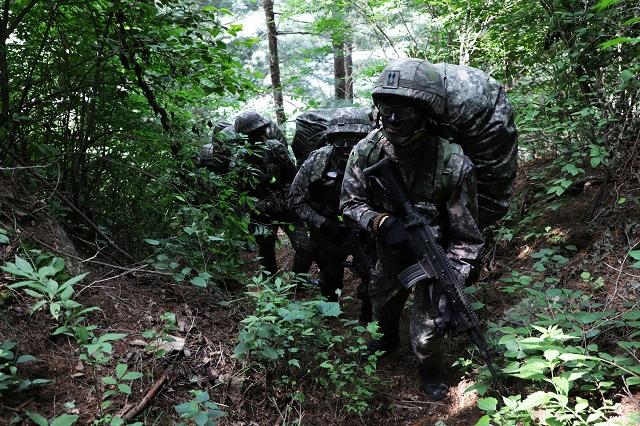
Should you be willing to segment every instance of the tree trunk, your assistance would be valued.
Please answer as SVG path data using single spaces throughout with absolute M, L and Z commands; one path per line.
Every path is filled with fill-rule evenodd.
M 277 39 L 277 33 L 273 8 L 273 0 L 263 0 L 263 5 L 265 12 L 270 58 L 270 70 L 274 100 L 276 108 L 276 115 L 277 123 L 281 125 L 285 122 L 286 118 L 284 111 L 282 90 L 281 83 Z
M 353 67 L 352 55 L 353 49 L 353 45 L 350 41 L 346 45 L 344 62 L 345 72 L 346 98 L 349 101 L 353 102 L 354 96 Z
M 334 77 L 335 99 L 346 99 L 347 90 L 346 89 L 345 55 L 344 51 L 345 49 L 344 42 L 335 38 L 333 41 L 334 63 Z

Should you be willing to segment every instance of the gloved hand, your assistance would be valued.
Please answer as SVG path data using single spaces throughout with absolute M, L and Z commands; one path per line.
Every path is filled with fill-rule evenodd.
M 383 240 L 385 244 L 392 246 L 404 245 L 410 241 L 410 236 L 401 222 L 393 216 L 388 216 L 379 227 L 377 234 L 377 236 Z
M 329 237 L 334 238 L 338 237 L 341 233 L 340 226 L 337 222 L 326 217 L 320 226 L 320 230 Z

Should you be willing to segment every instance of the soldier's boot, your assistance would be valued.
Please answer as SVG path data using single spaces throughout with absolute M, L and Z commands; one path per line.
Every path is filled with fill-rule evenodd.
M 419 374 L 423 390 L 432 400 L 437 401 L 446 397 L 448 392 L 449 387 L 444 381 L 441 367 L 439 363 L 435 365 L 433 363 L 424 361 L 419 365 Z

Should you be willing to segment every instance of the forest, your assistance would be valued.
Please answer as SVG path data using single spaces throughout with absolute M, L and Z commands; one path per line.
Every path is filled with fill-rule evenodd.
M 0 425 L 480 425 L 640 425 L 640 3 L 630 0 L 5 0 L 0 2 Z M 339 217 L 315 225 L 338 240 L 356 229 L 347 213 L 345 195 L 361 142 L 331 139 L 330 128 L 342 119 L 326 119 L 313 154 L 300 124 L 307 117 L 322 117 L 323 111 L 360 111 L 373 133 L 394 142 L 389 122 L 399 112 L 372 97 L 373 90 L 394 90 L 406 83 L 389 64 L 402 58 L 461 70 L 476 69 L 500 83 L 517 127 L 517 173 L 505 215 L 482 226 L 464 222 L 483 239 L 473 271 L 480 274 L 458 292 L 490 354 L 470 340 L 460 318 L 448 320 L 437 344 L 442 356 L 441 381 L 447 395 L 426 394 L 414 339 L 414 314 L 422 308 L 427 283 L 419 281 L 400 315 L 399 333 L 393 347 L 372 284 L 389 253 L 381 249 L 395 224 L 403 238 L 410 228 L 388 214 L 374 217 L 359 243 L 332 246 L 350 252 L 329 262 L 311 248 L 307 265 L 301 256 L 319 233 L 304 217 L 260 222 L 276 204 L 290 215 L 293 193 L 302 173 L 286 179 L 265 166 L 276 148 L 292 171 L 329 148 L 349 154 Z M 255 117 L 257 113 L 268 136 L 256 145 L 253 128 L 242 131 L 241 117 Z M 474 205 L 497 178 L 478 164 L 479 195 L 468 202 Z M 473 80 L 457 82 L 451 73 L 448 88 L 478 99 Z M 455 272 L 424 280 L 438 290 L 448 276 L 461 278 L 448 252 L 443 262 Z M 410 118 L 424 111 L 410 103 L 390 106 Z M 283 184 L 286 200 L 256 190 Z M 331 269 L 343 285 L 327 289 Z M 446 291 L 445 306 L 458 309 Z M 439 188 L 450 190 L 448 179 Z

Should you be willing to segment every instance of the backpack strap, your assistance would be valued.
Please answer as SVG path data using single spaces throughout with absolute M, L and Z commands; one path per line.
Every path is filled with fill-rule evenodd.
M 443 160 L 437 164 L 440 170 L 436 170 L 436 174 L 434 186 L 439 202 L 442 203 L 446 202 L 446 198 L 457 188 L 462 178 L 464 162 L 464 152 L 460 145 L 441 139 L 440 142 L 439 156 Z
M 382 158 L 383 152 L 383 145 L 382 141 L 383 137 L 382 129 L 378 129 L 368 136 L 367 150 L 366 155 L 366 159 L 367 168 L 375 164 Z

